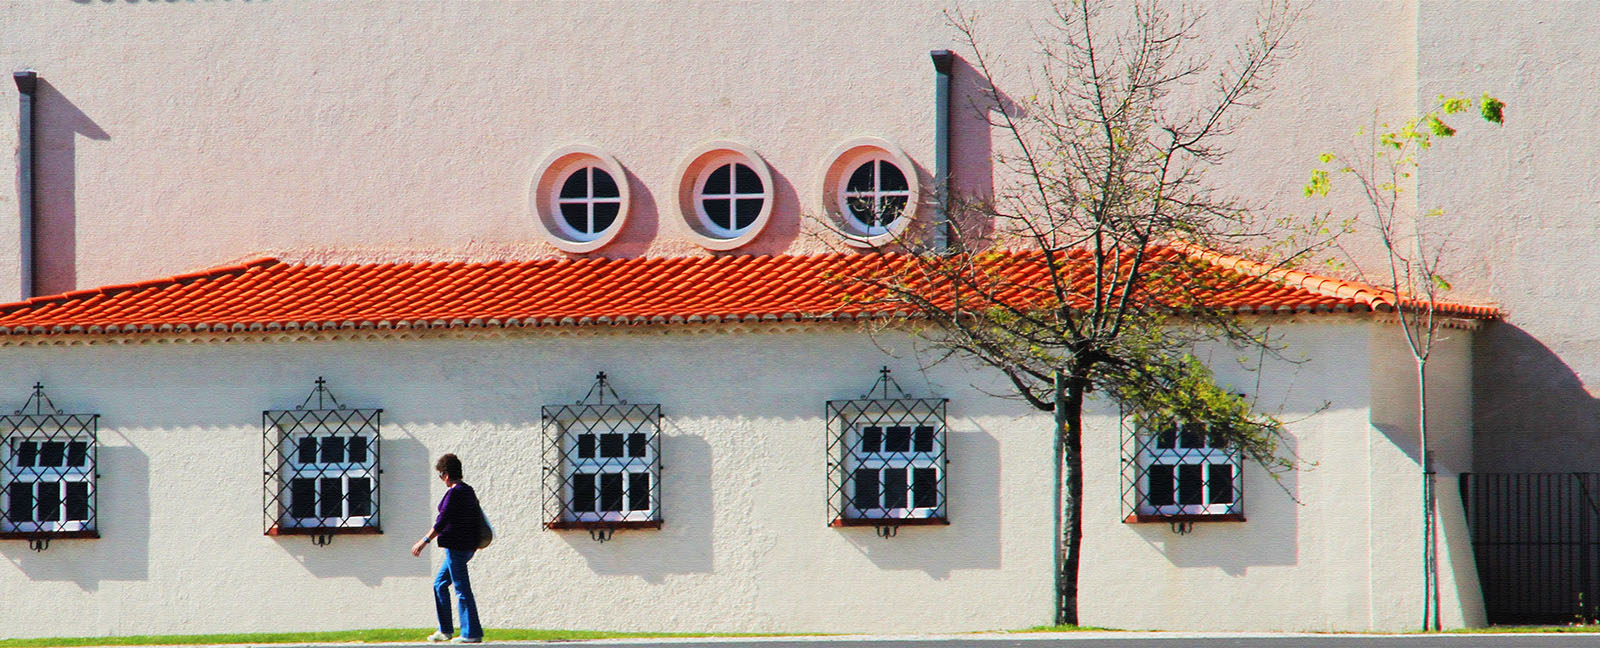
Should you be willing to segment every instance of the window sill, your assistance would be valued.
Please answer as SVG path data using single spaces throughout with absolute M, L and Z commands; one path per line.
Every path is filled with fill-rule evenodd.
M 835 518 L 828 526 L 833 527 L 876 527 L 899 526 L 947 526 L 951 524 L 947 518 Z
M 306 535 L 341 535 L 345 534 L 360 535 L 367 535 L 382 534 L 382 527 L 374 526 L 344 527 L 283 527 L 275 524 L 264 533 L 268 536 Z
M 662 520 L 607 521 L 601 520 L 599 521 L 561 521 L 545 522 L 544 527 L 549 530 L 576 530 L 599 529 L 659 529 L 662 525 Z
M 1246 522 L 1245 516 L 1239 512 L 1229 514 L 1173 514 L 1167 515 L 1147 514 L 1132 514 L 1122 521 L 1128 524 L 1151 523 L 1200 522 Z
M 101 536 L 98 530 L 81 530 L 77 531 L 12 531 L 0 532 L 0 540 L 16 540 L 97 539 Z

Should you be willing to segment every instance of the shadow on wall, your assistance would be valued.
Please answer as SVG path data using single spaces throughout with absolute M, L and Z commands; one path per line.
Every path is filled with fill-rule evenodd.
M 733 250 L 716 253 L 729 256 L 772 255 L 788 253 L 800 233 L 802 220 L 808 217 L 803 214 L 804 206 L 798 190 L 789 177 L 769 164 L 773 185 L 774 208 L 771 213 L 769 222 L 763 232 L 752 243 Z
M 96 592 L 102 581 L 142 581 L 148 578 L 150 534 L 150 476 L 149 459 L 141 449 L 127 445 L 101 445 L 97 453 L 99 478 L 97 482 L 99 508 L 97 523 L 102 536 L 98 539 L 70 539 L 53 541 L 44 552 L 33 552 L 21 541 L 0 541 L 0 553 L 33 581 L 72 581 L 85 591 Z
M 636 576 L 651 584 L 662 584 L 668 574 L 711 573 L 714 567 L 713 555 L 715 510 L 712 500 L 713 459 L 711 447 L 703 438 L 686 434 L 666 434 L 664 429 L 662 439 L 661 469 L 662 527 L 658 530 L 620 530 L 605 544 L 593 541 L 586 531 L 553 531 L 585 560 L 595 574 Z M 664 427 L 672 427 L 670 421 L 664 421 Z
M 625 228 L 615 240 L 592 253 L 571 256 L 580 257 L 613 258 L 628 258 L 642 256 L 657 237 L 663 215 L 663 207 L 655 198 L 649 187 L 630 170 L 624 167 L 624 172 L 629 186 L 630 200 Z
M 1600 404 L 1587 390 L 1582 379 L 1554 351 L 1521 328 L 1505 322 L 1491 322 L 1473 338 L 1473 423 L 1475 434 L 1473 470 L 1479 472 L 1595 472 L 1600 464 Z
M 1175 567 L 1214 567 L 1231 576 L 1246 576 L 1250 567 L 1296 565 L 1298 561 L 1298 517 L 1303 507 L 1298 501 L 1298 477 L 1302 469 L 1284 472 L 1275 479 L 1259 466 L 1246 460 L 1244 467 L 1244 509 L 1247 522 L 1196 522 L 1188 533 L 1179 535 L 1169 523 L 1129 524 L 1141 538 L 1161 552 Z M 1296 443 L 1292 437 L 1284 437 L 1282 452 L 1296 457 Z
M 315 546 L 309 536 L 292 535 L 272 537 L 273 541 L 316 578 L 353 578 L 370 587 L 381 585 L 384 578 L 425 576 L 431 572 L 430 558 L 410 556 L 409 548 L 431 522 L 435 504 L 429 497 L 430 481 L 419 477 L 432 475 L 432 463 L 423 444 L 409 436 L 391 437 L 385 435 L 381 442 L 383 470 L 379 496 L 380 518 L 386 533 L 375 535 L 337 535 L 328 546 Z
M 95 141 L 107 141 L 111 137 L 83 113 L 42 75 L 38 81 L 35 112 L 36 154 L 35 162 L 36 212 L 34 227 L 35 257 L 35 294 L 44 295 L 72 291 L 76 286 L 76 144 L 79 135 Z
M 978 70 L 958 55 L 951 66 L 951 84 L 952 102 L 950 117 L 951 212 L 954 223 L 967 241 L 981 241 L 989 238 L 995 225 L 978 207 L 989 204 L 994 198 L 994 146 L 990 115 L 1003 107 L 1007 110 L 1018 111 L 1019 107 L 1003 94 L 999 96 L 1000 105 L 986 93 L 987 82 Z
M 920 570 L 939 580 L 948 579 L 953 569 L 1001 569 L 1002 524 L 1000 483 L 1002 471 L 999 442 L 991 433 L 980 428 L 974 431 L 948 433 L 949 454 L 954 459 L 947 466 L 946 493 L 950 526 L 902 527 L 896 536 L 888 539 L 877 537 L 873 527 L 849 527 L 837 530 L 877 567 L 892 570 Z

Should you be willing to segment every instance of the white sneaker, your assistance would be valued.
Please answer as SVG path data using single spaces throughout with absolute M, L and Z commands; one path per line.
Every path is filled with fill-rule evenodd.
M 449 641 L 451 638 L 447 635 L 438 631 L 436 631 L 428 636 L 427 641 L 434 643 L 439 643 Z
M 461 644 L 468 643 L 481 643 L 481 638 L 470 638 L 458 636 L 450 640 L 451 643 Z

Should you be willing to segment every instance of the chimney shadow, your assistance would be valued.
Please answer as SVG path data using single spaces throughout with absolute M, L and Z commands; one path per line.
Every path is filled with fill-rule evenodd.
M 35 154 L 34 183 L 35 188 L 33 241 L 34 253 L 34 295 L 47 295 L 75 290 L 77 284 L 76 179 L 77 142 L 80 137 L 96 141 L 109 141 L 110 136 L 66 97 L 61 91 L 41 75 L 35 96 L 34 119 Z

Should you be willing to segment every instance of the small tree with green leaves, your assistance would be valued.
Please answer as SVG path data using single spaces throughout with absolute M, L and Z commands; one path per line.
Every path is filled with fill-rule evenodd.
M 1394 294 L 1396 323 L 1414 360 L 1417 391 L 1416 410 L 1423 497 L 1423 535 L 1424 595 L 1422 630 L 1440 630 L 1438 554 L 1438 515 L 1435 493 L 1435 474 L 1429 447 L 1430 431 L 1426 386 L 1429 360 L 1443 322 L 1438 311 L 1441 296 L 1451 288 L 1440 267 L 1447 253 L 1448 239 L 1437 232 L 1446 212 L 1441 208 L 1421 209 L 1406 202 L 1407 191 L 1416 180 L 1426 155 L 1432 151 L 1436 139 L 1451 138 L 1458 132 L 1446 120 L 1475 109 L 1484 121 L 1501 125 L 1505 103 L 1485 92 L 1478 100 L 1441 96 L 1435 106 L 1396 128 L 1386 124 L 1357 132 L 1367 145 L 1357 153 L 1331 152 L 1321 154 L 1304 191 L 1307 197 L 1328 195 L 1336 177 L 1347 177 L 1355 184 L 1366 204 L 1364 212 L 1352 221 L 1358 231 L 1372 232 L 1386 254 L 1386 268 L 1378 273 L 1365 272 L 1360 264 L 1352 264 L 1363 279 L 1388 288 Z
M 1041 62 L 1031 70 L 1036 92 L 1004 94 L 994 85 L 995 69 L 972 15 L 948 14 L 981 77 L 992 124 L 1010 141 L 993 163 L 1016 183 L 997 188 L 993 198 L 960 203 L 953 226 L 954 250 L 890 257 L 878 271 L 851 278 L 873 289 L 858 292 L 892 310 L 911 312 L 913 330 L 938 359 L 963 357 L 994 368 L 1008 380 L 1015 398 L 1053 415 L 1056 463 L 1058 624 L 1077 624 L 1083 520 L 1084 406 L 1091 393 L 1110 399 L 1147 431 L 1174 421 L 1204 425 L 1272 472 L 1293 467 L 1279 452 L 1281 421 L 1252 409 L 1250 400 L 1224 389 L 1193 354 L 1197 345 L 1217 341 L 1266 348 L 1268 338 L 1211 305 L 1220 284 L 1215 270 L 1174 250 L 1190 243 L 1212 248 L 1262 240 L 1265 230 L 1251 208 L 1214 190 L 1204 173 L 1226 157 L 1225 139 L 1266 91 L 1266 80 L 1286 50 L 1294 12 L 1283 4 L 1266 4 L 1233 59 L 1220 65 L 1187 50 L 1200 28 L 1200 13 L 1151 1 L 1109 7 L 1091 0 L 1058 3 L 1051 26 L 1040 39 Z

